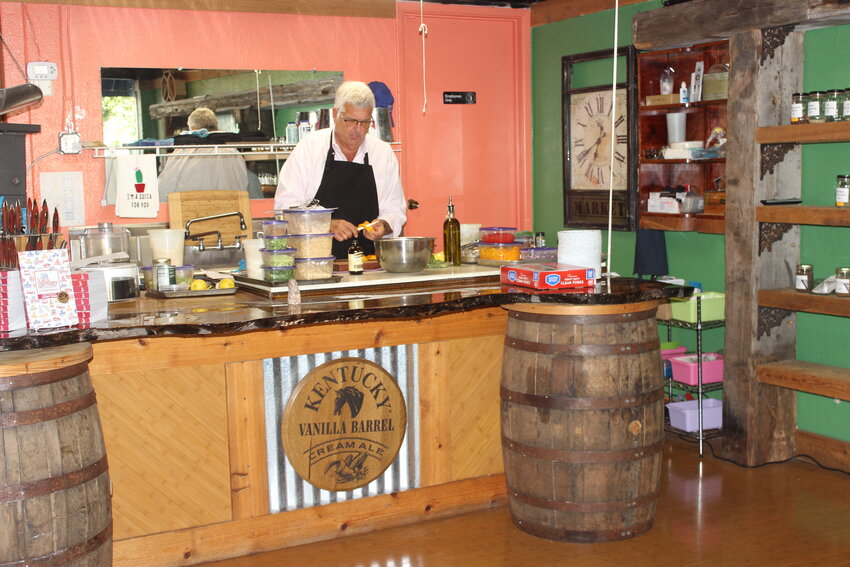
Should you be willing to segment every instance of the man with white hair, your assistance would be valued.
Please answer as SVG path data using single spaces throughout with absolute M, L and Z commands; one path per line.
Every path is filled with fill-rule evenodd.
M 387 235 L 399 236 L 406 219 L 406 203 L 400 179 L 398 162 L 389 144 L 369 133 L 375 101 L 372 91 L 364 82 L 344 82 L 337 90 L 333 112 L 332 127 L 311 133 L 301 140 L 283 166 L 275 196 L 275 209 L 284 209 L 303 205 L 316 198 L 322 207 L 335 208 L 332 223 L 332 230 L 334 234 L 333 253 L 336 258 L 345 258 L 352 239 L 358 237 L 357 224 L 372 222 L 371 230 L 362 230 L 366 240 L 361 240 L 364 254 L 374 254 L 373 241 Z

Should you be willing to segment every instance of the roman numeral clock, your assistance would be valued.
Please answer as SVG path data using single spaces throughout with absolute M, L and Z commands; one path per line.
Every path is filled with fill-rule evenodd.
M 613 93 L 610 85 L 613 62 L 611 50 L 607 50 L 567 56 L 562 59 L 563 77 L 564 224 L 568 227 L 608 228 L 609 186 L 613 173 L 613 228 L 620 230 L 633 230 L 636 225 L 636 146 L 637 134 L 634 116 L 635 102 L 635 57 L 633 47 L 618 49 L 618 75 L 626 77 L 625 82 L 618 82 Z

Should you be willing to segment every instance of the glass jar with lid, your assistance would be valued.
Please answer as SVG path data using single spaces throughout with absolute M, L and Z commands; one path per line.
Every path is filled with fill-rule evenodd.
M 807 110 L 806 106 L 807 102 L 806 97 L 806 93 L 793 93 L 792 96 L 790 111 L 791 111 L 790 120 L 791 124 L 799 124 L 806 123 Z
M 814 91 L 809 93 L 807 107 L 807 117 L 809 122 L 814 123 L 820 123 L 825 122 L 824 108 L 826 99 L 826 92 L 822 91 Z
M 799 264 L 796 269 L 795 280 L 795 289 L 800 292 L 810 292 L 813 288 L 814 277 L 813 276 L 813 265 Z
M 834 294 L 838 296 L 850 297 L 850 268 L 846 267 L 838 267 L 835 272 L 835 285 Z
M 826 122 L 831 122 L 840 120 L 839 115 L 843 101 L 843 90 L 832 89 L 827 91 L 824 103 L 824 110 L 823 114 Z
M 850 206 L 850 175 L 838 175 L 837 177 L 835 191 L 835 207 L 846 207 Z
M 850 88 L 844 90 L 844 96 L 842 104 L 841 119 L 845 121 L 850 121 Z

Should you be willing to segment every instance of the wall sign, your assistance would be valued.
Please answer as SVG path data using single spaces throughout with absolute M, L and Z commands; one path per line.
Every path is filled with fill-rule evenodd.
M 443 93 L 443 100 L 444 104 L 476 104 L 477 98 L 476 92 L 472 91 L 448 91 Z
M 282 440 L 286 454 L 293 468 L 304 480 L 321 489 L 336 491 L 347 491 L 366 485 L 381 474 L 392 463 L 402 444 L 406 426 L 406 408 L 403 396 L 393 377 L 380 365 L 365 359 L 349 357 L 331 361 L 315 368 L 301 380 L 288 401 L 282 417 Z

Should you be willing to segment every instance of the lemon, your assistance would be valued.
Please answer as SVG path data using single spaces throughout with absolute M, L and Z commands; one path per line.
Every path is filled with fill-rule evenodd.
M 217 289 L 231 289 L 235 287 L 235 283 L 233 279 L 229 278 L 226 278 L 219 281 L 216 285 Z
M 208 286 L 206 281 L 201 279 L 195 279 L 191 282 L 189 290 L 194 291 L 198 291 L 207 290 Z

